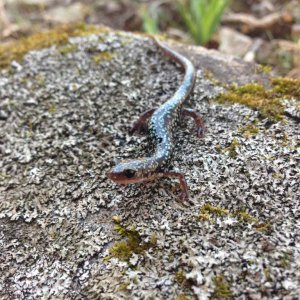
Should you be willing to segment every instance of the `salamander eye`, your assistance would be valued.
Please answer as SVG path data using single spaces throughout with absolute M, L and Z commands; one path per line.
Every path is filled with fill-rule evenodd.
M 125 171 L 123 172 L 127 178 L 130 178 L 134 177 L 136 172 L 134 170 L 130 169 L 125 169 L 127 170 L 123 170 Z

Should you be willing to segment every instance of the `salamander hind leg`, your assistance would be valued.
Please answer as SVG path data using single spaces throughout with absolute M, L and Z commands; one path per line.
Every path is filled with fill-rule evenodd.
M 197 112 L 191 109 L 187 108 L 183 108 L 182 111 L 182 115 L 184 116 L 188 116 L 193 118 L 195 122 L 196 126 L 196 128 L 197 136 L 201 138 L 203 137 L 206 131 L 206 129 L 204 125 L 204 121 L 203 120 Z
M 156 109 L 155 107 L 144 112 L 134 124 L 129 133 L 132 134 L 135 132 L 142 133 L 142 132 L 146 132 L 148 128 L 148 121 L 149 119 L 155 111 Z
M 163 177 L 173 177 L 178 178 L 180 183 L 181 191 L 180 197 L 182 201 L 188 200 L 188 187 L 184 176 L 182 173 L 170 171 L 171 172 L 166 172 L 160 173 L 160 176 Z

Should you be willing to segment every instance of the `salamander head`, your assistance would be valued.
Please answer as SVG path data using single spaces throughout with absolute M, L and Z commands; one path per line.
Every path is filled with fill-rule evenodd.
M 119 184 L 123 184 L 127 185 L 128 184 L 142 182 L 151 180 L 154 176 L 149 167 L 149 162 L 145 159 L 146 160 L 140 159 L 142 160 L 137 160 L 125 161 L 120 163 L 114 167 L 111 171 L 107 173 L 107 177 L 115 182 Z

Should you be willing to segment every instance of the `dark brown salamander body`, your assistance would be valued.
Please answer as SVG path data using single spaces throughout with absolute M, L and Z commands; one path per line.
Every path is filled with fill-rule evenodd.
M 132 132 L 136 131 L 140 131 L 147 126 L 155 146 L 155 151 L 152 156 L 133 160 L 124 161 L 117 165 L 108 173 L 108 177 L 112 180 L 120 184 L 127 184 L 148 181 L 164 177 L 177 177 L 180 182 L 182 192 L 181 195 L 182 199 L 188 199 L 188 191 L 186 181 L 183 174 L 176 172 L 163 171 L 169 164 L 175 146 L 174 135 L 178 124 L 181 120 L 182 115 L 187 115 L 193 117 L 196 123 L 198 136 L 202 137 L 204 130 L 203 121 L 192 109 L 182 108 L 185 102 L 193 90 L 196 76 L 194 67 L 189 60 L 156 39 L 154 39 L 155 42 L 162 51 L 173 60 L 181 65 L 185 71 L 185 75 L 182 83 L 173 96 L 166 102 L 157 109 L 151 109 L 145 112 L 135 124 L 132 129 Z

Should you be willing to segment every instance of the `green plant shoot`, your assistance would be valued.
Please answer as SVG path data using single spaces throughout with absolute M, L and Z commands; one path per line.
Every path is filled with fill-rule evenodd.
M 203 45 L 209 41 L 219 25 L 223 14 L 225 9 L 229 3 L 229 0 L 177 0 L 177 4 L 179 12 L 183 19 L 188 30 L 196 43 Z
M 158 12 L 156 11 L 154 11 L 154 9 L 150 7 L 150 9 L 143 5 L 140 10 L 140 15 L 142 19 L 143 23 L 143 28 L 144 32 L 151 34 L 154 34 L 159 32 L 158 21 Z

